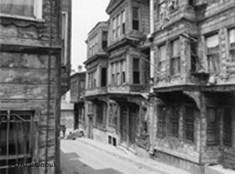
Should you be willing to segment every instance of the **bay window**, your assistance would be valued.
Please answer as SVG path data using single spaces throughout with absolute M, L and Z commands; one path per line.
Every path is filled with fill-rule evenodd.
M 0 15 L 9 16 L 15 16 L 28 17 L 32 18 L 41 19 L 42 17 L 42 0 L 0 0 Z

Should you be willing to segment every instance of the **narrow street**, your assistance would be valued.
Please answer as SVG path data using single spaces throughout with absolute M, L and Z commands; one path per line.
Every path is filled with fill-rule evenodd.
M 119 158 L 108 153 L 102 151 L 91 146 L 87 145 L 83 143 L 78 140 L 74 141 L 66 140 L 62 140 L 61 143 L 61 164 L 62 174 L 157 174 L 156 172 L 150 171 L 138 165 Z

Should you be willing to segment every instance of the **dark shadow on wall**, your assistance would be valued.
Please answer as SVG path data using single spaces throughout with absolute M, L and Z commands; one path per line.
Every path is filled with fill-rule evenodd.
M 80 156 L 75 153 L 65 153 L 61 151 L 61 174 L 124 174 L 120 172 L 111 168 L 97 170 L 80 161 Z

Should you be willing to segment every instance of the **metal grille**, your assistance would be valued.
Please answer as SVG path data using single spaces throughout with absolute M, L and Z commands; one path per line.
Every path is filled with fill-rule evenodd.
M 32 154 L 33 150 L 32 146 L 33 132 L 33 112 L 10 111 L 0 111 L 0 138 L 1 136 L 0 143 L 0 174 L 11 174 L 26 173 L 30 173 L 30 169 L 22 166 L 32 162 Z

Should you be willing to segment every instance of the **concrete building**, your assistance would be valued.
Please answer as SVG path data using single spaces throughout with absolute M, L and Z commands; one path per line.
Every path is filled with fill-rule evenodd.
M 59 139 L 60 99 L 61 95 L 67 91 L 69 86 L 70 56 L 69 49 L 65 49 L 65 46 L 61 45 L 61 36 L 68 39 L 64 42 L 69 48 L 70 37 L 71 1 L 66 0 L 61 3 L 62 1 L 41 0 L 33 1 L 20 1 L 0 1 L 0 20 L 0 115 L 0 174 L 29 174 L 33 173 L 38 174 L 46 174 L 59 173 Z M 62 9 L 69 15 L 62 17 Z M 32 167 L 25 167 L 26 164 L 33 164 Z M 61 35 L 61 25 L 64 31 Z M 60 55 L 65 52 L 67 56 Z M 66 58 L 66 61 L 60 62 Z M 62 86 L 64 90 L 60 90 Z M 50 165 L 42 165 L 46 163 Z
M 160 160 L 185 169 L 195 173 L 203 173 L 204 166 L 219 163 L 231 168 L 235 168 L 235 129 L 234 91 L 235 87 L 234 78 L 234 54 L 235 32 L 235 2 L 230 0 L 218 1 L 203 1 L 151 0 L 151 35 L 150 39 L 152 42 L 151 50 L 152 54 L 151 63 L 154 64 L 151 75 L 154 80 L 153 91 L 151 99 L 151 124 L 150 128 L 151 146 L 154 149 L 156 158 Z
M 84 100 L 85 92 L 85 86 L 86 72 L 77 72 L 71 76 L 71 101 L 69 102 L 73 103 L 74 120 L 73 125 L 73 129 L 76 129 L 85 130 L 86 125 L 85 118 L 85 98 Z

